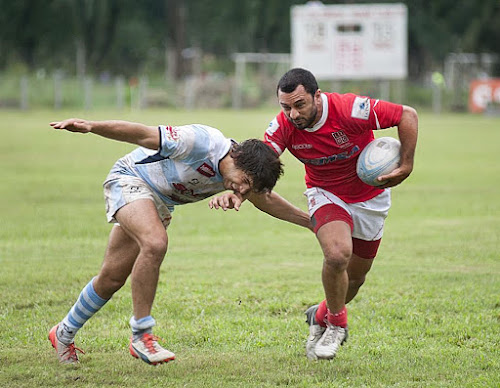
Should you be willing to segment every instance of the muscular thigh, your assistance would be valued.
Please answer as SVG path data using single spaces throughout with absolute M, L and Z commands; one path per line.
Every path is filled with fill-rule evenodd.
M 165 228 L 159 216 L 155 203 L 149 199 L 139 199 L 127 204 L 118 210 L 115 216 L 125 233 L 131 237 L 141 247 L 152 241 L 166 243 L 167 240 Z
M 335 220 L 322 225 L 316 232 L 316 236 L 324 253 L 325 257 L 334 257 L 343 258 L 348 260 L 352 252 L 352 243 L 350 226 L 344 221 L 339 221 Z
M 390 197 L 390 190 L 386 190 L 377 196 L 367 201 L 355 203 L 346 203 L 334 194 L 326 190 L 317 187 L 307 189 L 305 194 L 308 199 L 309 212 L 314 225 L 322 222 L 325 223 L 331 220 L 341 220 L 347 222 L 352 227 L 352 237 L 362 240 L 369 241 L 373 241 L 382 239 L 384 223 L 388 213 L 391 204 Z M 316 225 L 315 230 L 319 225 Z
M 115 216 L 120 223 L 114 225 L 111 231 L 103 265 L 101 272 L 102 273 L 115 278 L 122 278 L 129 275 L 139 253 L 141 245 L 150 239 L 155 239 L 166 245 L 167 241 L 165 229 L 159 217 L 154 202 L 148 199 L 141 199 L 129 203 L 118 210 Z
M 110 233 L 109 240 L 104 259 L 101 271 L 101 275 L 119 280 L 120 279 L 127 278 L 131 271 L 139 252 L 139 247 L 136 241 L 126 233 L 122 227 L 118 225 L 114 225 Z
M 140 200 L 150 200 L 156 206 L 156 212 L 165 228 L 167 228 L 171 219 L 171 210 L 143 180 L 136 177 L 126 176 L 122 176 L 119 178 L 110 180 L 105 182 L 104 187 L 104 193 L 106 204 L 106 210 L 108 222 L 117 222 L 116 214 L 127 205 Z M 132 209 L 137 208 L 135 203 Z M 144 207 L 141 203 L 139 206 Z M 131 208 L 127 209 L 128 213 Z

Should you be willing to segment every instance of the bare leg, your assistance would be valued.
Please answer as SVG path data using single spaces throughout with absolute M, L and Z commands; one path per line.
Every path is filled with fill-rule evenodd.
M 349 262 L 347 270 L 349 281 L 349 285 L 345 301 L 346 304 L 350 302 L 354 298 L 365 281 L 366 275 L 370 270 L 374 259 L 365 259 L 353 254 Z
M 138 252 L 138 246 L 120 227 L 114 226 L 110 234 L 108 246 L 99 275 L 85 286 L 75 303 L 61 323 L 53 329 L 54 333 L 57 329 L 57 335 L 52 334 L 52 343 L 58 352 L 59 359 L 63 362 L 77 362 L 78 358 L 73 348 L 69 347 L 78 331 L 89 319 L 103 307 L 116 291 L 120 289 L 125 282 L 130 273 Z
M 130 274 L 139 252 L 139 246 L 119 225 L 114 225 L 111 231 L 107 248 L 102 266 L 98 276 L 94 280 L 93 285 L 97 294 L 104 299 L 108 299 L 125 284 L 126 280 Z
M 139 251 L 131 272 L 131 279 L 133 307 L 135 320 L 137 320 L 150 315 L 157 287 L 160 267 L 167 250 L 168 241 L 164 226 L 161 222 L 154 204 L 151 200 L 145 199 L 141 199 L 130 203 L 119 210 L 115 216 L 126 234 L 130 236 L 137 244 Z
M 98 311 L 125 282 L 129 275 L 132 274 L 132 296 L 134 307 L 134 316 L 131 320 L 133 336 L 129 349 L 132 356 L 139 358 L 150 364 L 157 364 L 175 359 L 175 355 L 158 344 L 155 337 L 151 335 L 151 329 L 155 323 L 150 315 L 158 281 L 159 269 L 167 249 L 167 236 L 163 225 L 160 220 L 154 202 L 148 199 L 141 199 L 130 203 L 121 208 L 115 216 L 121 226 L 114 226 L 111 232 L 103 264 L 97 277 L 84 288 L 79 298 L 62 323 L 53 327 L 49 333 L 49 339 L 56 350 L 59 360 L 65 363 L 77 363 L 78 359 L 73 342 L 74 337 L 79 328 Z
M 131 281 L 133 308 L 133 316 L 130 321 L 133 336 L 129 346 L 129 350 L 131 355 L 153 365 L 170 361 L 175 359 L 175 354 L 159 345 L 156 338 L 152 334 L 152 327 L 156 324 L 151 314 L 152 307 L 156 292 L 159 275 L 160 267 L 166 253 L 168 241 L 165 229 L 159 217 L 155 204 L 150 199 L 142 199 L 131 202 L 122 208 L 114 215 L 123 230 L 136 244 L 133 251 L 136 255 L 135 262 L 131 268 L 130 262 L 124 263 L 123 272 L 131 272 Z
M 342 221 L 333 221 L 322 226 L 317 233 L 317 237 L 324 254 L 324 258 L 322 274 L 322 280 L 328 307 L 331 312 L 338 312 L 344 308 L 349 283 L 347 271 L 348 264 L 352 253 L 352 246 L 351 231 L 349 225 Z
M 326 316 L 327 320 L 326 327 L 317 343 L 313 346 L 309 345 L 308 358 L 311 350 L 318 359 L 330 359 L 334 358 L 338 350 L 347 337 L 347 312 L 345 308 L 345 303 L 349 281 L 347 271 L 348 264 L 352 254 L 352 245 L 351 228 L 345 221 L 332 221 L 320 227 L 316 234 L 324 254 L 324 258 L 322 274 L 322 280 L 326 298 L 326 303 L 329 311 Z M 310 332 L 310 338 L 316 333 Z M 321 320 L 316 316 L 318 322 Z M 319 308 L 316 313 L 318 315 Z

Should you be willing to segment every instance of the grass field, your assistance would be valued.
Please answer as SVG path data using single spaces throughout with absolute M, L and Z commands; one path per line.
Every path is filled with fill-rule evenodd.
M 163 265 L 154 311 L 158 324 L 154 331 L 177 356 L 176 362 L 153 368 L 130 357 L 127 350 L 131 309 L 129 282 L 79 333 L 76 344 L 86 351 L 79 366 L 60 366 L 47 339 L 47 331 L 65 315 L 82 288 L 99 269 L 110 228 L 105 219 L 101 184 L 113 162 L 133 147 L 94 136 L 52 131 L 47 122 L 83 113 L 79 112 L 2 111 L 0 153 L 1 179 L 0 192 L 0 387 L 126 386 L 143 387 L 169 386 L 206 387 L 232 386 L 251 387 L 299 386 L 305 387 L 500 387 L 500 119 L 468 115 L 421 115 L 419 144 L 414 173 L 407 182 L 393 190 L 393 205 L 377 260 L 357 298 L 349 305 L 350 339 L 333 362 L 308 362 L 303 351 L 308 330 L 302 314 L 307 307 L 323 299 L 320 275 L 322 256 L 312 233 L 274 219 L 245 204 L 240 212 L 209 211 L 207 201 L 177 208 L 169 232 L 169 251 Z M 93 112 L 88 119 L 121 118 L 150 124 L 203 122 L 220 128 L 239 141 L 248 137 L 261 137 L 275 111 L 146 111 L 142 112 Z M 303 167 L 286 154 L 284 175 L 276 191 L 305 210 Z

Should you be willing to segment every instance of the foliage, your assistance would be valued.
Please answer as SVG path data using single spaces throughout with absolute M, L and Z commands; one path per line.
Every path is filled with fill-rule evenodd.
M 393 203 L 380 252 L 361 292 L 349 306 L 351 337 L 333 362 L 307 362 L 303 351 L 308 331 L 302 311 L 323 296 L 320 280 L 322 253 L 312 233 L 267 216 L 246 203 L 239 212 L 209 211 L 206 201 L 177 208 L 169 231 L 169 251 L 163 264 L 153 312 L 158 324 L 154 332 L 164 339 L 163 343 L 177 354 L 177 361 L 154 368 L 130 357 L 127 350 L 131 304 L 129 283 L 79 332 L 76 343 L 86 351 L 77 367 L 60 366 L 47 339 L 47 330 L 64 316 L 85 284 L 98 271 L 110 227 L 105 222 L 101 183 L 113 161 L 134 147 L 94 136 L 52 131 L 47 122 L 84 113 L 75 110 L 58 112 L 34 111 L 27 115 L 17 111 L 4 111 L 0 161 L 3 168 L 0 209 L 0 296 L 0 387 L 113 387 L 279 387 L 498 387 L 500 366 L 498 281 L 500 273 L 498 232 L 500 223 L 498 144 L 500 140 L 499 119 L 466 115 L 420 116 L 421 129 L 414 172 L 407 182 L 392 191 Z M 260 137 L 277 110 L 267 111 L 197 111 L 161 110 L 121 113 L 114 111 L 94 113 L 90 119 L 119 118 L 152 124 L 180 124 L 199 121 L 220 128 L 234 139 Z M 284 156 L 285 174 L 277 185 L 278 192 L 305 210 L 303 167 L 286 152 Z M 394 135 L 393 129 L 379 134 Z
M 105 70 L 124 75 L 136 74 L 149 65 L 161 66 L 165 57 L 164 50 L 171 50 L 175 55 L 176 78 L 186 73 L 186 63 L 183 53 L 184 48 L 195 47 L 207 53 L 224 56 L 237 52 L 290 52 L 290 6 L 305 3 L 299 0 L 247 0 L 239 1 L 219 0 L 217 6 L 204 0 L 150 0 L 138 2 L 129 0 L 51 0 L 42 2 L 35 0 L 0 0 L 0 69 L 20 61 L 32 69 L 43 67 L 54 68 L 61 67 L 74 72 L 76 53 L 84 58 L 84 69 L 79 68 L 78 72 L 98 73 Z M 429 2 L 421 0 L 406 0 L 409 10 L 409 37 L 410 73 L 414 78 L 441 62 L 449 52 L 490 52 L 500 54 L 497 38 L 500 34 L 500 3 L 496 0 L 463 0 L 458 7 L 456 1 L 440 0 Z M 325 4 L 343 3 L 325 0 Z M 355 3 L 366 3 L 374 1 L 359 0 Z M 396 0 L 384 2 L 402 2 Z

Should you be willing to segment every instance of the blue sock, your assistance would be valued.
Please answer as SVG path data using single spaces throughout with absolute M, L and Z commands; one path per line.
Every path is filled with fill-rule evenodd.
M 94 291 L 93 283 L 94 277 L 83 289 L 78 299 L 59 326 L 57 336 L 60 341 L 66 344 L 72 343 L 77 332 L 85 323 L 89 319 L 106 304 L 108 300 L 102 298 Z
M 136 321 L 135 317 L 132 317 L 129 322 L 132 329 L 133 341 L 139 339 L 143 334 L 147 333 L 152 334 L 152 327 L 155 326 L 156 322 L 152 316 L 147 316 Z

